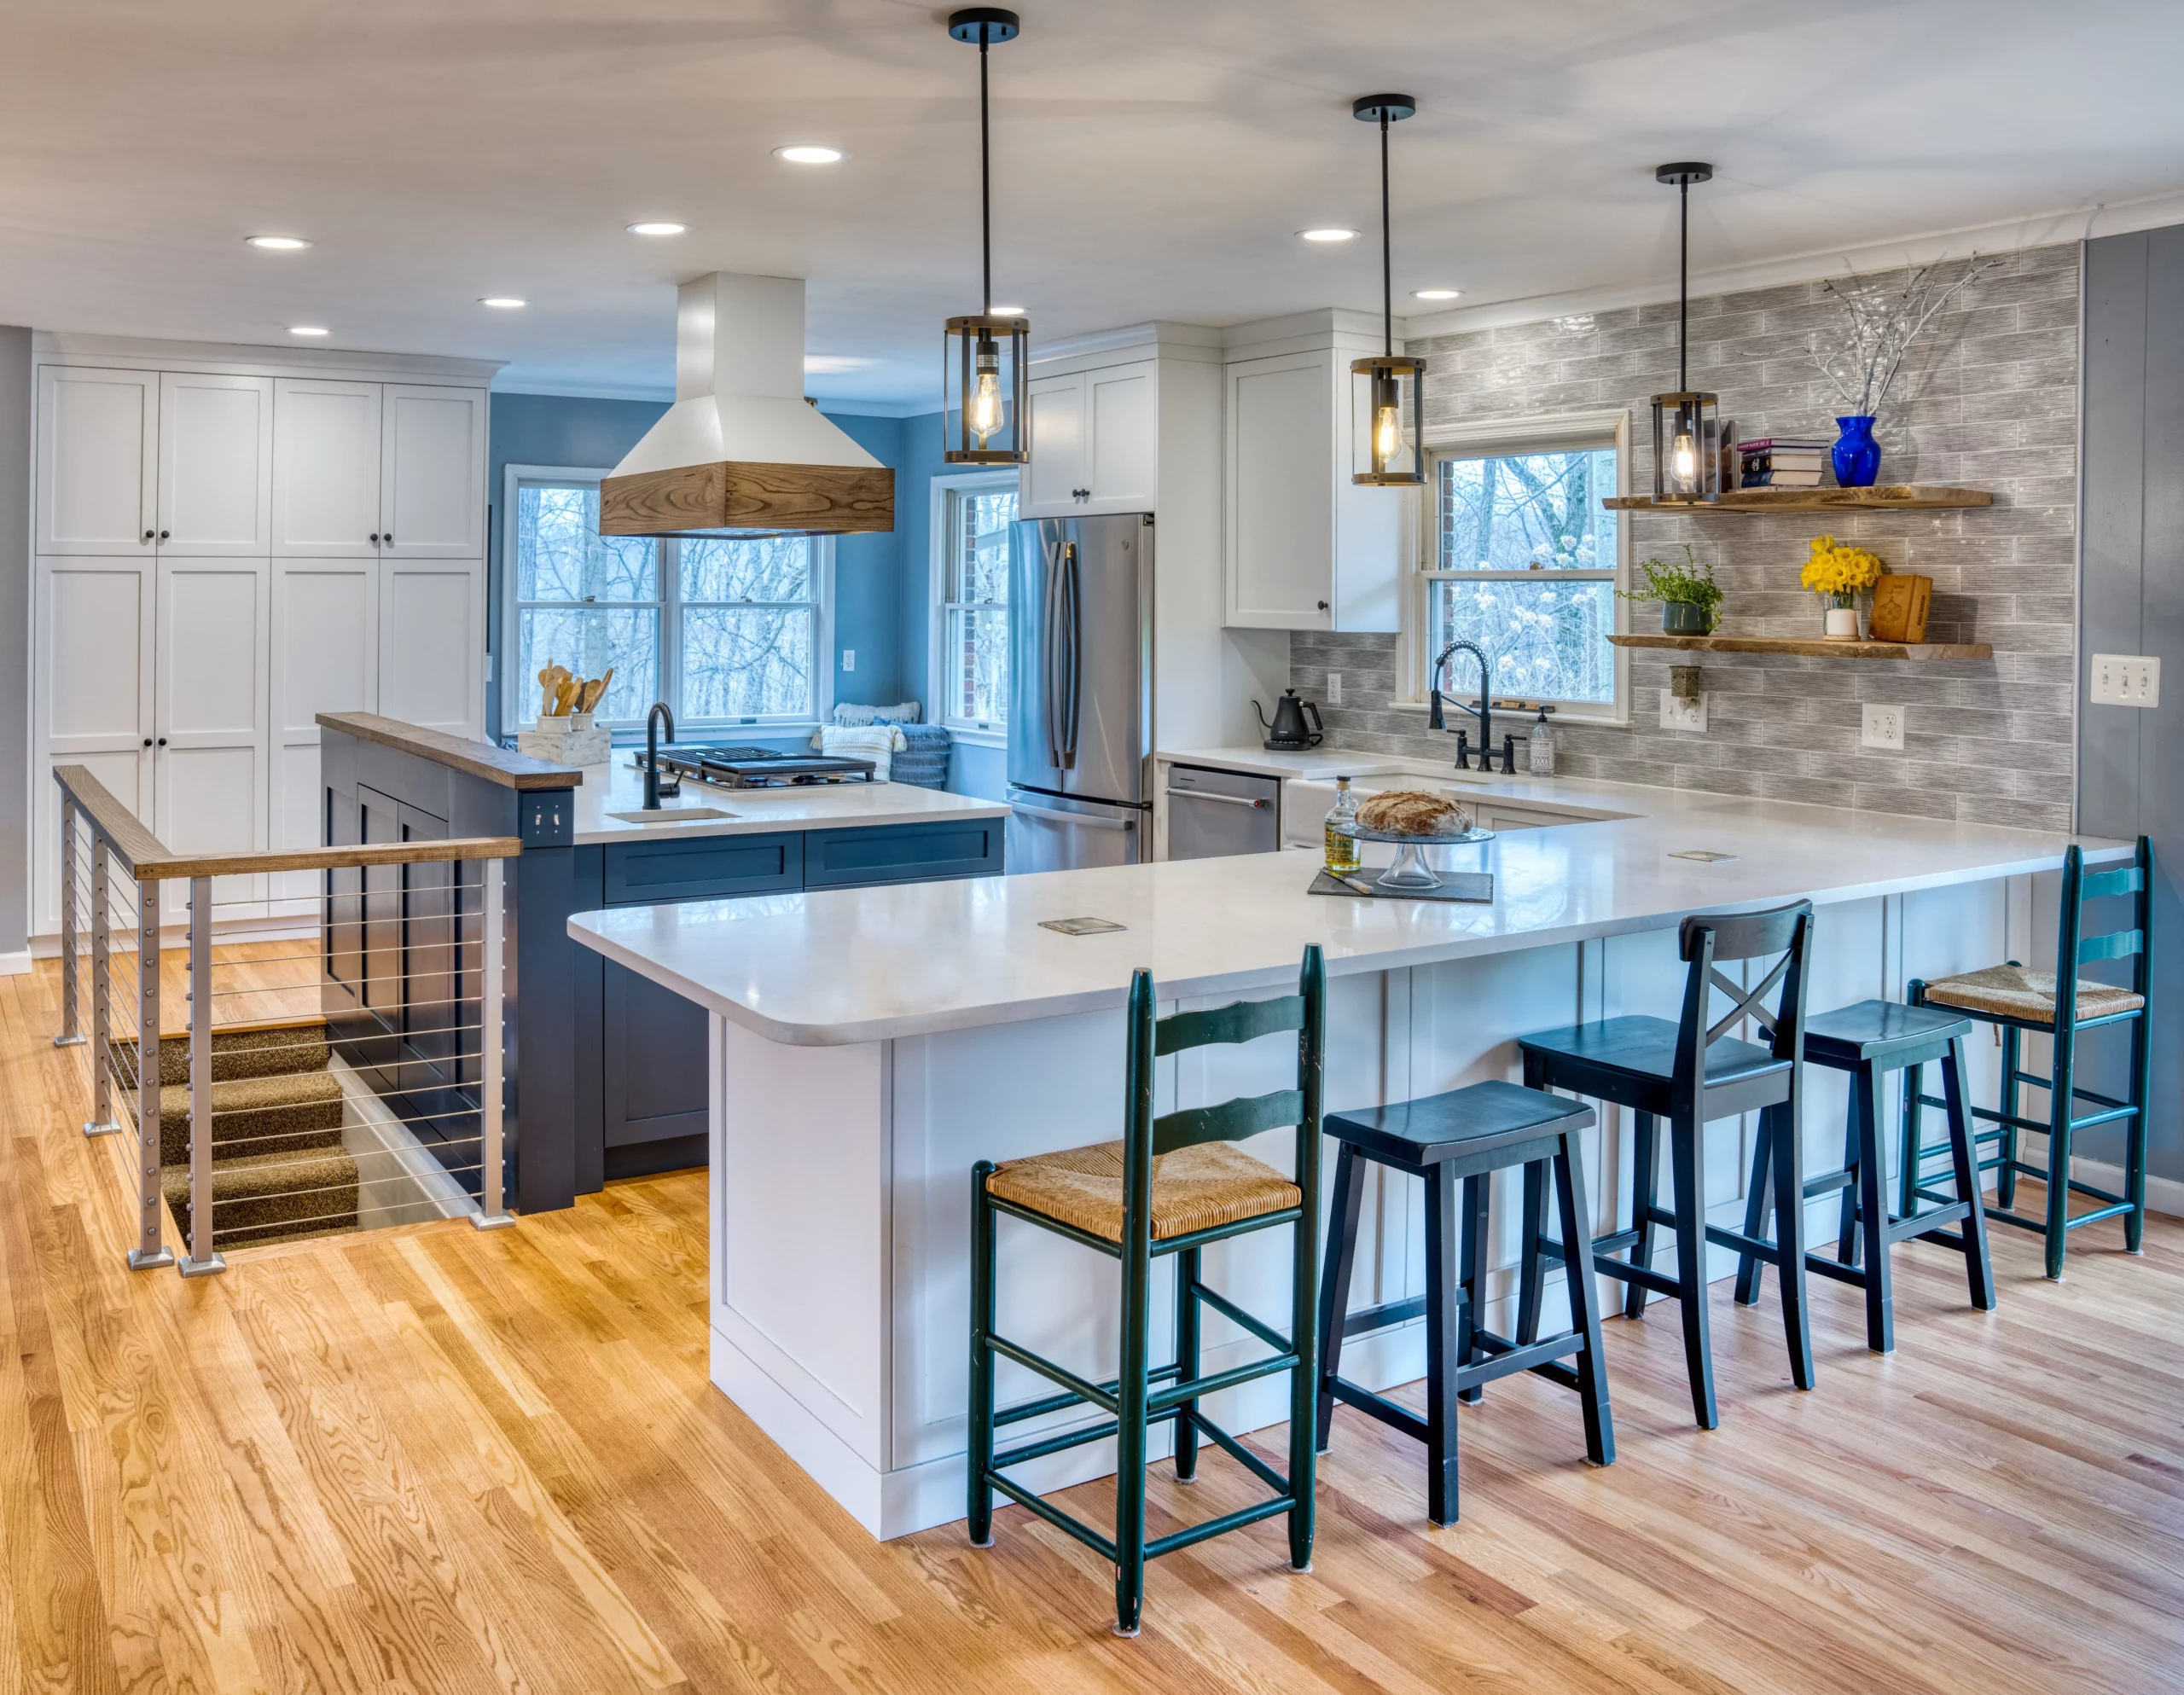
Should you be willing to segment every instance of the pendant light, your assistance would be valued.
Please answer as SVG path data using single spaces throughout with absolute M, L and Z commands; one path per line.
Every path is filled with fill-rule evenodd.
M 1381 214 L 1383 241 L 1383 353 L 1352 362 L 1353 483 L 1377 486 L 1420 485 L 1425 480 L 1420 447 L 1422 438 L 1422 360 L 1393 354 L 1389 131 L 1391 124 L 1414 115 L 1417 102 L 1408 95 L 1380 94 L 1359 98 L 1352 104 L 1355 119 L 1379 125 L 1380 145 Z
M 1670 504 L 1693 504 L 1716 502 L 1721 494 L 1718 398 L 1714 393 L 1692 391 L 1687 370 L 1688 191 L 1691 183 L 1711 180 L 1711 164 L 1686 160 L 1658 166 L 1656 179 L 1679 189 L 1679 363 L 1678 391 L 1652 397 L 1655 502 Z
M 1018 14 L 1000 9 L 979 7 L 956 10 L 948 20 L 948 32 L 954 40 L 976 44 L 979 51 L 982 244 L 982 306 L 979 314 L 950 317 L 944 327 L 944 461 L 958 464 L 1014 465 L 1027 462 L 1025 355 L 1028 318 L 992 315 L 991 239 L 988 50 L 990 45 L 1011 41 L 1021 32 Z

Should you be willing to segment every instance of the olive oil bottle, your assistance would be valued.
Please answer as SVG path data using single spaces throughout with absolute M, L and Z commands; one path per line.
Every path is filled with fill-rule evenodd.
M 1354 829 L 1358 810 L 1357 799 L 1350 791 L 1350 778 L 1339 775 L 1337 780 L 1338 798 L 1326 821 L 1324 833 L 1324 868 L 1332 875 L 1339 877 L 1353 874 L 1360 868 L 1361 859 Z

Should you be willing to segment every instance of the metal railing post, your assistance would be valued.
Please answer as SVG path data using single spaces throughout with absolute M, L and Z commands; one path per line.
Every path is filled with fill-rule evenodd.
M 76 925 L 75 888 L 76 804 L 65 787 L 61 796 L 61 846 L 60 891 L 61 905 L 61 958 L 62 976 L 61 990 L 62 1031 L 54 1038 L 54 1046 L 80 1045 L 85 1039 L 80 1028 L 77 975 L 78 950 Z
M 93 1116 L 82 1126 L 87 1137 L 116 1133 L 121 1129 L 112 1100 L 111 930 L 110 904 L 111 855 L 104 835 L 95 833 L 92 852 L 91 928 L 91 966 L 93 1013 Z
M 482 905 L 480 1150 L 482 1185 L 481 1210 L 469 1216 L 473 1227 L 482 1229 L 504 1228 L 516 1222 L 505 1208 L 503 1136 L 504 1042 L 504 862 L 497 858 L 483 862 Z
M 128 1251 L 127 1263 L 132 1270 L 154 1268 L 175 1263 L 173 1254 L 163 1245 L 160 1216 L 163 1203 L 160 1185 L 160 885 L 155 879 L 136 882 L 138 908 L 138 1006 L 136 1081 L 138 1089 L 140 1245 Z
M 212 1158 L 213 1115 L 212 1023 L 214 1009 L 212 944 L 213 905 L 210 877 L 196 877 L 190 879 L 188 912 L 190 1126 L 190 1223 L 187 1254 L 177 1267 L 183 1278 L 218 1274 L 227 1268 L 215 1245 Z

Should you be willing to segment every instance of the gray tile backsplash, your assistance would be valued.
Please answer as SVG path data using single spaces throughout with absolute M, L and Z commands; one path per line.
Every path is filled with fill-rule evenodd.
M 1669 683 L 1667 653 L 1634 653 L 1629 727 L 1563 726 L 1557 730 L 1560 773 L 1931 816 L 2070 827 L 2075 647 L 2079 248 L 2067 244 L 2005 254 L 1929 327 L 1879 415 L 1883 481 L 1968 485 L 1993 491 L 1993 508 L 1921 512 L 1690 517 L 1630 513 L 1635 557 L 1678 554 L 1687 541 L 1725 589 L 1724 634 L 1819 635 L 1820 604 L 1797 583 L 1810 537 L 1827 531 L 1873 549 L 1892 569 L 1935 579 L 1929 640 L 1991 642 L 1992 661 L 1862 663 L 1773 656 L 1702 655 L 1710 727 L 1705 735 L 1659 729 L 1657 693 Z M 1649 395 L 1676 385 L 1676 309 L 1672 303 L 1417 340 L 1408 350 L 1426 358 L 1426 426 L 1627 407 L 1633 416 L 1633 490 L 1651 487 Z M 1691 382 L 1716 392 L 1740 435 L 1835 436 L 1836 397 L 1806 356 L 1806 337 L 1831 311 L 1817 282 L 1691 301 Z M 1391 710 L 1398 636 L 1295 632 L 1290 639 L 1290 683 L 1324 704 L 1327 671 L 1342 673 L 1345 705 L 1323 707 L 1330 741 L 1368 751 L 1448 758 L 1453 740 L 1426 733 L 1420 712 Z M 1867 701 L 1906 706 L 1906 749 L 1899 754 L 1861 748 L 1862 705 Z M 1629 602 L 1630 628 L 1658 628 L 1653 607 Z

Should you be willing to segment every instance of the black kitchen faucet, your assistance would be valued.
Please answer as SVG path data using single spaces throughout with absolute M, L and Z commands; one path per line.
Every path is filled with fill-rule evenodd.
M 1450 641 L 1434 659 L 1430 676 L 1429 729 L 1444 730 L 1444 698 L 1440 684 L 1447 662 L 1459 650 L 1468 652 L 1475 658 L 1480 670 L 1480 691 L 1476 708 L 1460 701 L 1445 702 L 1471 714 L 1478 723 L 1480 735 L 1478 769 L 1487 773 L 1493 769 L 1490 665 L 1483 650 L 1472 641 L 1458 640 Z M 1455 763 L 1458 769 L 1469 769 L 1467 735 L 1458 731 L 1459 745 Z M 1513 737 L 1505 737 L 1502 764 L 1505 774 L 1513 771 Z

